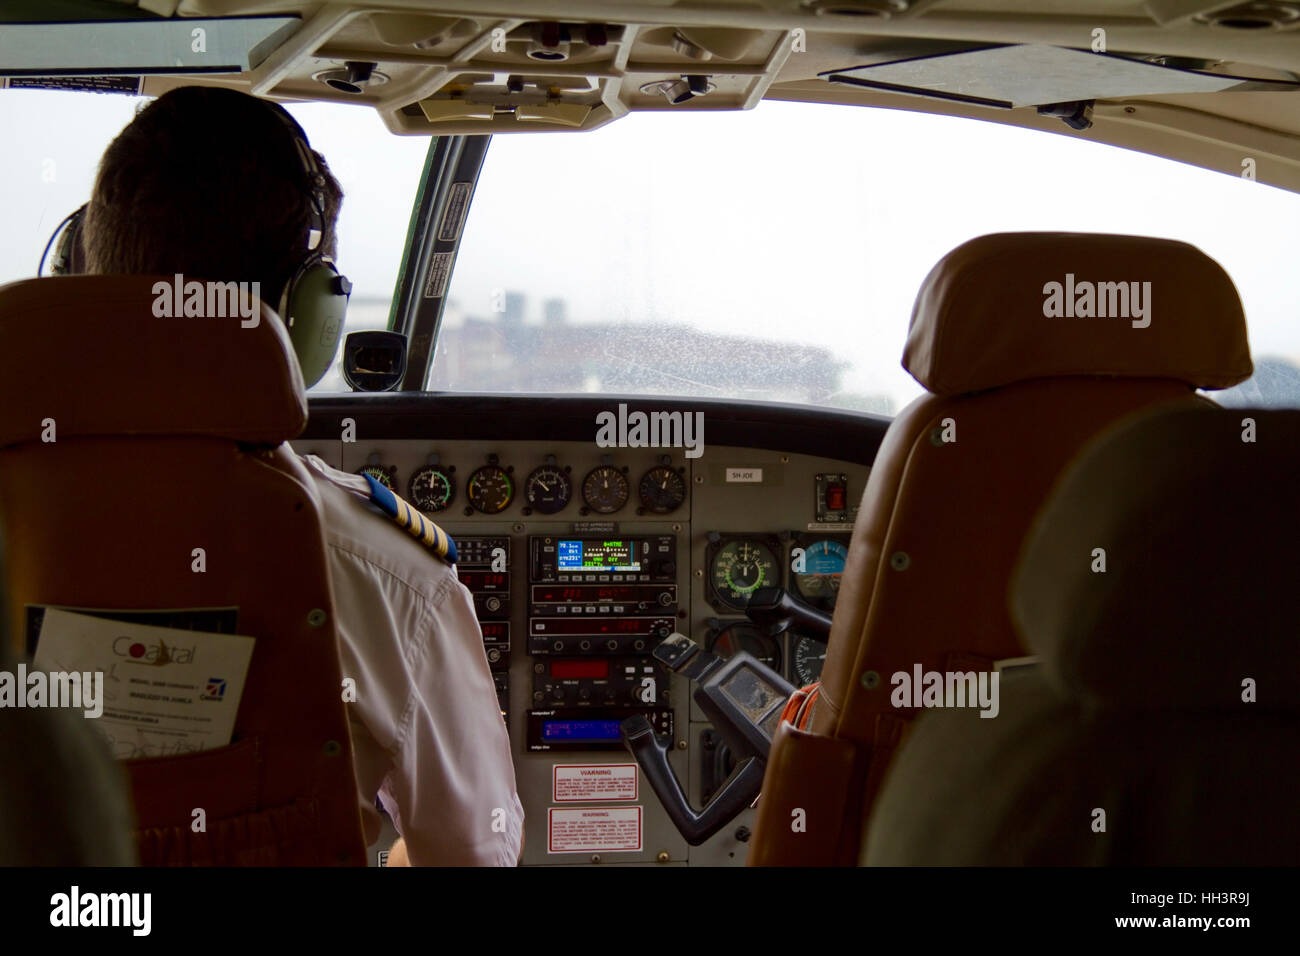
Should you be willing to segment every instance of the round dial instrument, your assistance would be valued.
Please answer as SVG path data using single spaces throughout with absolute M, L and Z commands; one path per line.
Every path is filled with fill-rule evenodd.
M 710 571 L 711 580 L 715 593 L 724 604 L 741 611 L 748 605 L 751 595 L 760 588 L 781 585 L 777 558 L 771 549 L 760 541 L 749 539 L 734 539 L 723 545 L 714 556 Z
M 680 507 L 685 499 L 685 485 L 682 475 L 676 470 L 668 466 L 658 466 L 646 472 L 639 482 L 639 496 L 642 507 L 648 512 L 656 514 L 668 514 Z
M 584 501 L 592 511 L 603 514 L 613 513 L 621 509 L 629 499 L 630 486 L 627 478 L 619 468 L 611 465 L 602 465 L 594 469 L 585 477 L 582 488 Z
M 766 665 L 779 672 L 781 660 L 780 646 L 777 640 L 762 634 L 751 624 L 744 622 L 738 622 L 726 626 L 709 637 L 706 643 L 706 650 L 724 659 L 729 658 L 739 651 L 745 651 Z
M 455 489 L 450 475 L 439 467 L 427 465 L 414 472 L 409 480 L 408 491 L 412 502 L 420 510 L 429 513 L 439 512 L 447 508 L 455 498 Z
M 542 514 L 554 514 L 566 507 L 570 500 L 572 489 L 571 481 L 562 468 L 552 465 L 543 465 L 533 470 L 526 480 L 525 489 L 525 497 L 530 507 L 535 511 Z
M 514 491 L 513 483 L 506 470 L 496 465 L 487 465 L 477 469 L 470 477 L 467 483 L 467 495 L 473 508 L 485 514 L 497 514 L 504 510 L 513 501 Z
M 792 659 L 791 677 L 796 686 L 802 687 L 820 680 L 827 653 L 827 643 L 811 637 L 792 635 L 791 655 Z
M 368 475 L 390 490 L 394 490 L 394 485 L 395 465 L 389 468 L 379 465 L 367 465 L 358 470 L 355 474 L 362 475 Z
M 821 539 L 804 546 L 801 571 L 797 562 L 791 570 L 795 588 L 801 596 L 823 609 L 834 609 L 847 557 L 847 547 L 840 542 L 829 539 Z

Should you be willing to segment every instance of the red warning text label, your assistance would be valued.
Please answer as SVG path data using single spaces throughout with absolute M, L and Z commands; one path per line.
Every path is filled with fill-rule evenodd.
M 553 802 L 634 801 L 638 799 L 638 776 L 636 763 L 621 763 L 617 764 L 555 764 L 553 770 Z
M 590 808 L 549 808 L 548 829 L 548 853 L 558 853 L 604 851 L 640 851 L 642 847 L 642 807 Z

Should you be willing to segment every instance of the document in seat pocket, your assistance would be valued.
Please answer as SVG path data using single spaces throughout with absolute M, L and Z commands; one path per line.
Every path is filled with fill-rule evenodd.
M 79 675 L 87 715 L 108 740 L 117 759 L 165 757 L 229 745 L 254 643 L 253 637 L 174 629 L 106 619 L 52 608 L 45 610 L 34 661 L 36 669 L 53 674 Z

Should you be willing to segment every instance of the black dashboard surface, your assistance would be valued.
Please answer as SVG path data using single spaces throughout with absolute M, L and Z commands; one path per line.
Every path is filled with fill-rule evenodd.
M 338 438 L 343 418 L 353 418 L 369 440 L 412 439 L 523 441 L 542 438 L 554 441 L 595 441 L 597 415 L 626 403 L 628 410 L 703 413 L 707 444 L 772 450 L 829 457 L 870 466 L 891 420 L 880 416 L 837 409 L 771 403 L 633 396 L 436 393 L 385 393 L 381 394 L 312 396 L 309 400 L 310 420 L 301 438 L 325 440 Z

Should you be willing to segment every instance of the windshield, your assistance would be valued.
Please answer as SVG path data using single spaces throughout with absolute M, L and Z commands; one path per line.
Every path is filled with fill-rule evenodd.
M 1077 139 L 964 119 L 858 107 L 768 102 L 749 112 L 635 114 L 589 134 L 501 135 L 493 139 L 469 214 L 428 387 L 436 390 L 635 393 L 784 401 L 893 414 L 923 391 L 899 365 L 914 298 L 926 273 L 948 250 L 975 236 L 1001 231 L 1052 230 L 1126 233 L 1183 239 L 1199 247 L 1227 268 L 1244 300 L 1257 374 L 1251 382 L 1216 397 L 1227 403 L 1300 404 L 1300 287 L 1289 278 L 1300 233 L 1300 196 L 1240 178 Z
M 6 90 L 0 93 L 0 126 L 9 148 L 0 157 L 0 180 L 4 185 L 4 229 L 0 234 L 0 283 L 36 276 L 42 249 L 61 220 L 89 198 L 101 154 L 148 98 L 64 91 Z M 410 213 L 430 144 L 428 137 L 392 137 L 372 109 L 338 104 L 289 105 L 314 147 L 325 156 L 344 193 L 338 228 L 338 265 L 353 283 L 345 331 L 386 328 L 407 234 Z M 312 392 L 346 391 L 339 369 L 341 354 Z

